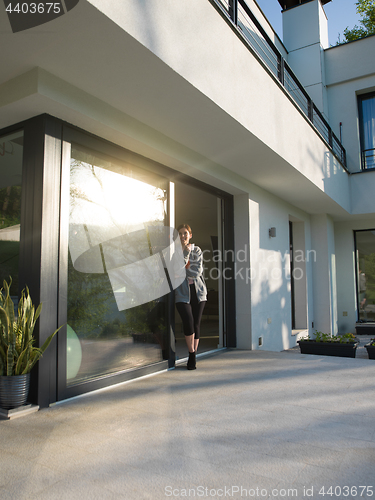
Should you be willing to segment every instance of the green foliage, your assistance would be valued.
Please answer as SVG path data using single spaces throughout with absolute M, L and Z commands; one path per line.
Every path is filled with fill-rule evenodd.
M 109 279 L 107 274 L 91 274 L 78 272 L 74 267 L 69 255 L 68 276 L 68 322 L 81 340 L 124 338 L 136 334 L 144 334 L 149 333 L 150 329 L 157 330 L 165 330 L 165 316 L 162 303 L 158 301 L 152 301 L 119 313 Z
M 59 329 L 49 336 L 40 348 L 34 346 L 35 339 L 33 334 L 36 322 L 40 315 L 42 307 L 41 303 L 36 310 L 32 303 L 28 288 L 22 291 L 18 306 L 18 316 L 14 312 L 14 305 L 10 295 L 10 291 L 11 279 L 9 284 L 4 280 L 4 289 L 0 289 L 0 375 L 4 375 L 8 376 L 25 374 L 30 372 L 33 367 L 48 347 L 53 337 Z
M 130 335 L 137 334 L 144 334 L 152 332 L 164 332 L 166 328 L 165 313 L 165 304 L 156 300 L 149 302 L 127 310 L 126 319 L 126 330 Z
M 114 300 L 113 293 L 107 274 L 96 274 L 82 273 L 75 270 L 69 254 L 68 275 L 68 323 L 78 335 L 80 339 L 93 339 L 99 337 L 104 317 L 110 313 L 110 307 Z
M 2 229 L 16 225 L 20 224 L 20 208 L 21 190 L 21 186 L 10 186 L 5 188 L 0 189 L 0 229 Z
M 336 336 L 318 331 L 316 331 L 313 338 L 309 336 L 300 340 L 307 341 L 317 342 L 336 343 L 352 343 L 356 342 L 356 338 L 354 334 L 350 333 L 347 333 L 343 335 L 338 335 Z
M 10 294 L 15 296 L 18 295 L 19 284 L 18 281 L 19 256 L 20 242 L 18 241 L 0 241 L 0 276 L 13 276 L 16 278 L 12 280 L 11 285 Z
M 104 322 L 99 335 L 98 333 L 98 338 L 112 338 L 110 339 L 118 338 L 122 338 L 130 335 L 127 326 L 124 322 L 120 321 L 120 318 L 116 318 L 111 321 Z
M 361 17 L 360 24 L 363 25 L 358 27 L 356 24 L 351 30 L 348 26 L 344 31 L 344 39 L 343 43 L 353 41 L 371 35 L 375 34 L 375 0 L 358 0 L 356 3 L 356 11 Z M 340 36 L 337 44 L 341 44 Z

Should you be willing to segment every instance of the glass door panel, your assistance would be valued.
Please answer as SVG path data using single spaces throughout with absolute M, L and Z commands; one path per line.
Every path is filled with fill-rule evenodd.
M 198 354 L 216 349 L 224 345 L 223 332 L 223 273 L 225 254 L 223 246 L 221 207 L 222 200 L 211 193 L 181 182 L 176 182 L 175 186 L 176 198 L 176 226 L 187 223 L 191 228 L 193 236 L 191 242 L 200 247 L 203 255 L 204 276 L 207 288 L 207 300 L 202 316 Z M 175 318 L 176 353 L 178 359 L 187 357 L 187 351 L 181 318 L 176 309 Z
M 375 230 L 363 230 L 355 232 L 356 247 L 357 253 L 357 287 L 358 309 L 358 319 L 361 321 L 375 321 Z
M 67 361 L 67 382 L 68 386 L 130 369 L 138 368 L 168 359 L 169 346 L 167 332 L 167 296 L 171 289 L 163 272 L 165 243 L 170 237 L 167 225 L 167 181 L 135 167 L 86 149 L 82 146 L 72 145 L 70 166 L 70 201 L 69 224 Z

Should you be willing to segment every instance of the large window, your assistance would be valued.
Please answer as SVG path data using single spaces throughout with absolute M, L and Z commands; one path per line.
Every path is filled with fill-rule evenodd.
M 359 96 L 358 100 L 359 106 L 360 132 L 362 163 L 362 169 L 375 168 L 375 91 L 374 93 Z
M 167 184 L 165 180 L 101 154 L 73 145 L 71 153 L 70 174 L 69 251 L 68 270 L 67 384 L 70 385 L 130 369 L 138 368 L 168 359 L 167 298 L 170 288 L 167 280 L 157 280 L 163 257 L 153 254 L 156 239 L 166 230 Z
M 355 231 L 356 253 L 357 275 L 357 293 L 358 315 L 358 319 L 362 321 L 375 321 L 375 229 L 372 230 Z
M 21 189 L 23 151 L 23 131 L 17 132 L 0 137 L 0 270 L 1 288 L 4 279 L 8 281 L 12 277 L 11 294 L 15 302 L 17 301 L 18 291 L 18 270 L 20 241 Z

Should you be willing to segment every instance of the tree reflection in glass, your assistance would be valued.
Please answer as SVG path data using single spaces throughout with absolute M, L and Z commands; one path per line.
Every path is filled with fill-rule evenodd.
M 123 281 L 120 289 L 115 290 L 112 273 L 120 258 L 127 264 L 135 263 L 152 255 L 152 243 L 149 237 L 152 228 L 164 230 L 166 215 L 166 185 L 164 180 L 154 179 L 149 181 L 146 173 L 137 171 L 130 165 L 121 165 L 115 161 L 79 147 L 72 147 L 70 179 L 69 263 L 68 268 L 68 323 L 70 327 L 70 338 L 76 336 L 68 345 L 67 363 L 76 365 L 74 370 L 68 368 L 68 384 L 154 363 L 168 357 L 166 314 L 166 295 L 156 297 L 135 307 L 121 309 L 114 292 L 128 295 L 132 287 Z M 128 234 L 139 235 L 126 247 Z M 77 358 L 77 344 L 83 353 Z M 170 293 L 169 286 L 164 293 Z M 151 280 L 146 276 L 146 283 Z

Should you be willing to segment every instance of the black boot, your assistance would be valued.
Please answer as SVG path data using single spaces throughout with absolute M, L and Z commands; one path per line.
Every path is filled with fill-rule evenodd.
M 187 364 L 187 368 L 188 370 L 192 370 L 196 369 L 196 353 L 194 352 L 190 353 L 189 351 L 189 356 Z

